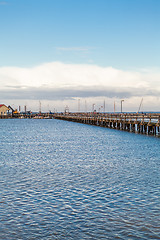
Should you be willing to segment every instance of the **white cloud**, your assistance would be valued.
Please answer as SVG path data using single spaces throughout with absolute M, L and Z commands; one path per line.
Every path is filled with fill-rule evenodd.
M 9 3 L 5 1 L 0 1 L 0 5 L 7 5 Z
M 89 48 L 83 47 L 82 47 L 58 47 L 55 49 L 62 51 L 79 51 L 82 52 L 80 51 L 85 52 L 89 50 Z
M 62 107 L 64 107 L 64 101 L 68 104 L 72 104 L 76 109 L 76 102 L 72 100 L 78 98 L 82 99 L 86 98 L 90 99 L 90 102 L 99 101 L 104 98 L 110 103 L 114 98 L 118 103 L 120 98 L 126 98 L 125 102 L 126 110 L 132 111 L 137 108 L 141 98 L 144 97 L 148 105 L 146 110 L 159 110 L 160 81 L 159 83 L 160 76 L 160 72 L 148 71 L 125 71 L 109 67 L 102 67 L 95 65 L 66 64 L 59 62 L 50 62 L 52 63 L 47 63 L 31 68 L 5 67 L 0 67 L 0 102 L 22 102 L 27 101 L 32 105 L 31 101 L 43 100 L 47 103 L 48 101 L 53 104 L 58 101 L 61 102 Z

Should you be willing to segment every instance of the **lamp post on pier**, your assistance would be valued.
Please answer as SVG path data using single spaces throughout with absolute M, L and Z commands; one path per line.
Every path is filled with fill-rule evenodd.
M 80 99 L 78 99 L 78 112 L 80 112 Z
M 125 100 L 121 100 L 121 114 L 122 112 L 122 104 L 124 101 Z
M 95 104 L 93 102 L 92 107 L 92 111 L 93 113 L 95 109 L 93 108 L 95 108 Z

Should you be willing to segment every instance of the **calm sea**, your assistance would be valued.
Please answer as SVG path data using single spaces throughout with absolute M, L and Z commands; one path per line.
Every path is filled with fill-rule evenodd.
M 160 139 L 154 137 L 150 137 L 109 129 L 75 123 L 56 120 L 10 119 L 12 120 L 0 120 L 0 234 L 0 239 L 9 240 L 57 239 L 61 240 L 66 239 L 93 239 L 97 240 L 102 239 L 160 239 Z

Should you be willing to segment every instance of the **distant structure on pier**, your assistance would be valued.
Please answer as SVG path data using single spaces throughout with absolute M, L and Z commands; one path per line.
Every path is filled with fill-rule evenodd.
M 27 106 L 25 104 L 24 109 L 25 115 L 27 112 Z
M 64 111 L 66 115 L 67 114 L 69 113 L 69 108 L 70 107 L 66 106 Z
M 2 116 L 6 116 L 8 111 L 9 111 L 9 109 L 6 105 L 2 104 L 0 104 L 0 115 Z

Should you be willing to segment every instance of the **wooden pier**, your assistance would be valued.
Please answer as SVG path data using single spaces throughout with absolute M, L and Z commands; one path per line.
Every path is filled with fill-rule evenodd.
M 99 126 L 114 129 L 126 131 L 136 133 L 142 134 L 151 135 L 159 137 L 160 135 L 160 114 L 158 113 L 147 113 L 143 114 L 137 113 L 131 113 L 121 114 L 123 113 L 116 114 L 104 113 L 106 114 L 100 113 L 70 113 L 68 114 L 56 114 L 53 118 L 64 120 L 86 124 Z

